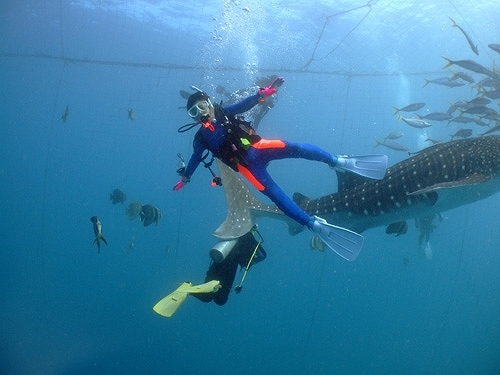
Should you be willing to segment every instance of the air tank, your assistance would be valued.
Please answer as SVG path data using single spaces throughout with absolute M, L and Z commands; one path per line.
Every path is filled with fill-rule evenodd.
M 218 263 L 222 262 L 228 255 L 237 243 L 237 239 L 232 240 L 224 241 L 219 242 L 213 246 L 209 252 L 209 254 L 212 260 Z

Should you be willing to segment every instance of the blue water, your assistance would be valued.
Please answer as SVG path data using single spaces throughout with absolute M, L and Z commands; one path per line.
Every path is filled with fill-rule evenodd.
M 387 152 L 392 165 L 408 154 L 372 146 L 389 132 L 400 129 L 406 134 L 398 141 L 414 152 L 423 146 L 426 135 L 445 140 L 460 127 L 436 122 L 426 133 L 398 122 L 392 107 L 422 101 L 428 104 L 420 113 L 446 111 L 451 101 L 474 98 L 475 92 L 468 87 L 452 88 L 430 85 L 423 88 L 424 80 L 445 76 L 443 55 L 454 60 L 472 59 L 490 68 L 500 57 L 486 45 L 500 42 L 500 6 L 497 1 L 360 1 L 312 2 L 208 1 L 185 5 L 185 1 L 45 1 L 3 2 L 0 6 L 0 196 L 0 284 L 0 374 L 500 374 L 500 259 L 498 230 L 500 194 L 446 213 L 431 237 L 433 260 L 426 260 L 418 254 L 417 231 L 411 221 L 408 234 L 396 238 L 386 235 L 382 226 L 365 232 L 366 243 L 359 258 L 350 264 L 331 252 L 320 253 L 309 248 L 310 233 L 291 237 L 283 223 L 264 218 L 259 224 L 269 258 L 251 269 L 240 294 L 232 293 L 226 306 L 203 304 L 190 296 L 173 318 L 167 319 L 155 314 L 151 307 L 183 281 L 202 282 L 209 263 L 208 251 L 217 239 L 211 235 L 227 215 L 223 189 L 210 187 L 210 174 L 201 167 L 184 190 L 174 193 L 171 189 L 177 180 L 177 151 L 189 156 L 194 132 L 179 134 L 176 127 L 189 122 L 179 90 L 189 90 L 189 85 L 200 86 L 220 101 L 214 87 L 221 84 L 229 91 L 251 86 L 257 77 L 278 73 L 286 78 L 275 106 L 258 127 L 262 136 L 315 143 L 335 153 Z M 305 161 L 290 160 L 273 163 L 268 170 L 288 193 L 299 191 L 313 198 L 336 190 L 335 175 L 328 168 Z M 133 200 L 156 205 L 164 212 L 159 225 L 146 227 L 125 217 L 125 207 Z M 89 217 L 99 215 L 108 244 L 98 254 Z M 460 31 L 452 27 L 448 15 L 455 19 L 479 46 L 480 56 L 474 55 Z M 124 205 L 112 205 L 108 196 L 115 187 L 128 195 Z M 70 106 L 66 123 L 59 119 L 66 105 Z M 137 116 L 132 122 L 126 115 L 131 107 Z

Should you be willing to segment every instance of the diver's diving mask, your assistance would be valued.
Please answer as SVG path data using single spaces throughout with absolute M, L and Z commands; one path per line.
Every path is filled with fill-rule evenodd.
M 187 110 L 189 116 L 195 120 L 199 120 L 202 117 L 209 114 L 211 105 L 210 101 L 206 100 L 204 100 L 198 102 L 190 108 Z

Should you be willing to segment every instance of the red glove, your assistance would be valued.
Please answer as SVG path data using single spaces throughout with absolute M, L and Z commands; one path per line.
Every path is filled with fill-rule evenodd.
M 189 181 L 190 183 L 190 179 L 184 176 L 183 175 L 181 179 L 178 183 L 177 182 L 173 188 L 174 191 L 177 191 L 184 187 Z
M 267 87 L 263 88 L 260 88 L 258 92 L 261 97 L 267 97 L 272 95 L 276 93 L 277 92 L 277 88 L 283 84 L 284 82 L 284 78 L 282 77 L 277 77 L 272 83 L 272 84 Z
M 273 86 L 269 86 L 265 88 L 260 88 L 258 92 L 261 97 L 267 97 L 272 95 L 276 93 L 277 92 L 276 88 L 272 87 Z

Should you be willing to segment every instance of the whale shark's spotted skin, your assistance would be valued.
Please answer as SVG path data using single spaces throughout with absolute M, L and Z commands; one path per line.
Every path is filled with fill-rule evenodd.
M 490 137 L 471 138 L 434 145 L 389 168 L 383 180 L 371 180 L 348 173 L 339 173 L 339 192 L 316 199 L 309 200 L 297 193 L 294 198 L 306 212 L 323 217 L 332 223 L 358 231 L 362 231 L 369 228 L 443 211 L 482 199 L 500 190 L 500 136 L 488 136 Z
M 432 146 L 388 168 L 387 173 L 383 180 L 372 180 L 346 172 L 338 172 L 339 180 L 338 192 L 315 199 L 310 199 L 298 193 L 294 194 L 294 199 L 308 214 L 321 216 L 330 223 L 360 232 L 370 228 L 389 224 L 413 218 L 419 218 L 451 209 L 488 197 L 500 190 L 500 137 L 496 135 L 451 141 Z M 285 221 L 293 227 L 294 224 L 274 206 L 261 203 L 241 180 L 236 173 L 219 163 L 229 209 L 227 219 L 214 234 L 221 238 L 233 238 L 244 234 L 250 230 L 259 216 L 271 216 Z

